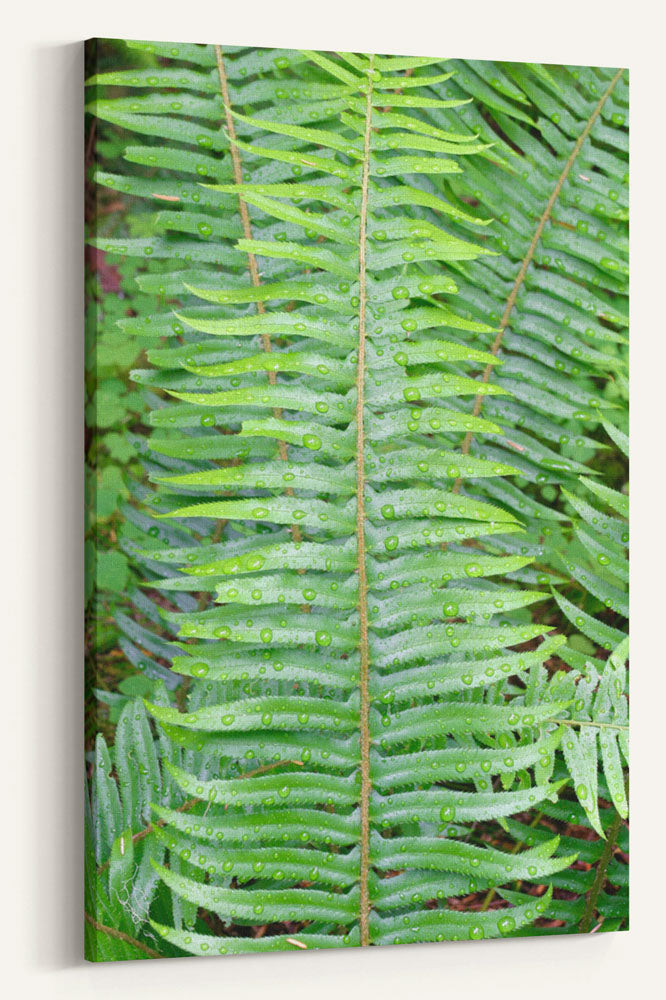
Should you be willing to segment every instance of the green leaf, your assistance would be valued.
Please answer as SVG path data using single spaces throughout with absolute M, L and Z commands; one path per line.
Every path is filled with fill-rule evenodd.
M 95 563 L 95 577 L 96 585 L 99 590 L 105 590 L 120 594 L 125 591 L 129 577 L 129 566 L 127 558 L 120 552 L 114 551 L 97 552 Z

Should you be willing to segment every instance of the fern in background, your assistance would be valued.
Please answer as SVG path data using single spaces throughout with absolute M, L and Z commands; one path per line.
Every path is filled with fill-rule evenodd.
M 626 921 L 626 828 L 626 532 L 621 458 L 606 472 L 626 429 L 626 83 L 622 73 L 385 56 L 240 49 L 152 42 L 127 44 L 154 64 L 96 75 L 90 110 L 113 127 L 136 134 L 119 170 L 98 170 L 97 182 L 133 199 L 129 233 L 94 237 L 98 249 L 139 261 L 138 288 L 159 301 L 157 311 L 120 320 L 121 333 L 143 347 L 150 365 L 131 374 L 144 393 L 152 432 L 128 434 L 144 473 L 129 477 L 120 546 L 141 582 L 115 617 L 124 656 L 153 682 L 148 699 L 123 702 L 113 749 L 100 737 L 91 762 L 90 957 L 205 954 L 461 939 L 620 926 Z
M 502 459 L 510 449 L 521 473 L 517 491 L 494 495 L 522 519 L 533 542 L 529 550 L 539 561 L 538 582 L 555 584 L 554 596 L 567 627 L 576 629 L 559 656 L 570 668 L 565 681 L 574 699 L 569 730 L 562 746 L 565 765 L 588 822 L 602 834 L 597 797 L 597 765 L 601 765 L 608 783 L 604 795 L 625 819 L 628 812 L 622 765 L 628 762 L 626 680 L 628 597 L 628 497 L 603 481 L 610 472 L 613 484 L 627 484 L 624 458 L 628 458 L 628 347 L 628 88 L 626 72 L 578 67 L 543 67 L 473 62 L 459 65 L 446 96 L 473 96 L 477 102 L 458 113 L 470 128 L 502 152 L 496 163 L 468 170 L 456 190 L 461 197 L 479 199 L 495 216 L 493 243 L 503 256 L 468 267 L 469 285 L 461 288 L 473 317 L 481 310 L 501 324 L 490 349 L 507 361 L 494 380 L 510 389 L 513 398 L 484 401 L 483 413 L 501 421 L 506 433 L 490 454 Z M 530 482 L 532 499 L 541 493 L 547 504 L 525 503 L 524 489 Z M 603 456 L 610 439 L 616 447 L 612 464 Z M 533 584 L 534 570 L 513 575 Z M 594 653 L 618 651 L 605 662 Z M 602 431 L 600 437 L 591 437 L 585 429 Z

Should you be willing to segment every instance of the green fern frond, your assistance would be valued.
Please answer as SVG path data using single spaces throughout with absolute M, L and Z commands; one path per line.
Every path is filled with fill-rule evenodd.
M 528 839 L 518 816 L 557 809 L 572 778 L 588 824 L 603 835 L 604 809 L 598 810 L 597 739 L 611 799 L 624 816 L 622 764 L 625 714 L 623 648 L 605 665 L 573 663 L 563 636 L 530 615 L 531 606 L 555 599 L 567 619 L 571 602 L 561 591 L 581 555 L 620 554 L 614 515 L 589 530 L 584 488 L 614 506 L 585 462 L 599 444 L 582 429 L 610 419 L 613 403 L 596 385 L 626 371 L 623 300 L 626 289 L 624 84 L 622 74 L 360 55 L 134 43 L 167 64 L 97 75 L 89 83 L 105 90 L 89 106 L 99 117 L 133 135 L 121 173 L 99 172 L 97 181 L 136 199 L 137 235 L 93 239 L 105 251 L 163 264 L 138 276 L 139 288 L 160 297 L 156 314 L 122 320 L 122 330 L 144 346 L 150 367 L 131 374 L 144 393 L 152 434 L 134 439 L 145 475 L 128 481 L 127 530 L 121 544 L 143 579 L 130 613 L 116 615 L 128 660 L 180 685 L 123 710 L 112 757 L 100 741 L 93 794 L 97 865 L 109 867 L 100 889 L 111 900 L 136 862 L 146 903 L 137 930 L 158 935 L 160 952 L 202 954 L 484 938 L 531 932 L 543 916 L 579 923 L 582 895 L 568 909 L 554 896 L 581 855 L 580 842 L 534 825 Z M 559 488 L 582 521 L 571 534 L 567 512 L 539 502 L 543 486 Z M 501 909 L 466 909 L 463 899 L 474 892 L 500 893 Z M 582 633 L 593 637 L 625 633 L 583 611 Z M 547 661 L 560 656 L 573 670 L 548 680 Z M 481 825 L 492 822 L 502 831 L 501 846 L 489 845 Z M 119 851 L 153 822 L 130 861 Z M 283 925 L 255 939 L 251 927 Z

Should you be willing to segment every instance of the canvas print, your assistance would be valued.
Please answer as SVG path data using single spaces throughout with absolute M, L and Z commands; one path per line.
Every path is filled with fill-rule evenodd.
M 247 954 L 625 930 L 628 923 L 628 72 L 620 68 L 463 60 L 409 55 L 95 39 L 86 46 L 86 464 L 86 956 L 93 961 Z

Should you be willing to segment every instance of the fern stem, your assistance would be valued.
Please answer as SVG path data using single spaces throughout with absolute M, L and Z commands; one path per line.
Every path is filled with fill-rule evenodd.
M 607 837 L 602 854 L 597 865 L 595 878 L 587 896 L 586 908 L 579 924 L 579 932 L 588 933 L 591 928 L 596 910 L 596 905 L 601 891 L 605 883 L 607 870 L 615 848 L 622 822 L 621 814 L 616 811 L 614 818 L 607 832 Z
M 366 235 L 368 202 L 370 147 L 372 120 L 372 75 L 374 56 L 371 55 L 367 78 L 362 182 L 359 231 L 359 342 L 356 386 L 357 392 L 356 414 L 357 530 L 357 545 L 360 633 L 360 744 L 361 760 L 360 821 L 361 825 L 360 862 L 360 941 L 362 946 L 369 945 L 369 922 L 370 910 L 369 887 L 370 855 L 370 834 L 369 811 L 371 793 L 369 711 L 370 707 L 369 682 L 369 655 L 364 493 L 365 484 L 364 453 L 365 342 L 367 293 L 366 280 Z
M 628 731 L 630 727 L 627 725 L 613 724 L 593 721 L 589 720 L 552 719 L 551 722 L 567 726 L 587 726 L 597 728 L 607 729 L 619 731 Z
M 576 142 L 540 218 L 505 306 L 497 334 L 491 348 L 491 353 L 496 356 L 499 351 L 516 299 L 524 280 L 545 226 L 550 217 L 554 205 L 580 151 L 604 105 L 623 73 L 624 69 L 619 69 L 594 109 Z M 462 445 L 462 454 L 468 454 L 474 434 L 468 430 Z M 478 417 L 482 408 L 483 394 L 476 394 L 473 410 L 473 416 Z M 494 365 L 488 364 L 484 370 L 481 380 L 482 384 L 488 384 Z M 462 481 L 458 479 L 454 485 L 454 492 L 458 492 Z
M 87 922 L 97 930 L 119 940 L 131 945 L 144 953 L 150 958 L 163 958 L 161 954 L 135 938 L 115 928 L 103 924 L 97 921 L 88 913 L 84 911 L 84 917 Z
M 133 845 L 140 841 L 153 832 L 155 828 L 165 826 L 167 821 L 163 819 L 161 819 L 149 824 L 141 830 L 132 835 L 131 841 Z M 198 798 L 194 797 L 189 799 L 174 810 L 177 812 L 186 812 L 200 801 Z M 98 873 L 102 873 L 109 867 L 110 859 L 98 867 Z
M 222 50 L 219 45 L 215 45 L 216 58 L 224 109 L 226 128 L 230 143 L 230 151 L 234 181 L 237 186 L 243 185 L 242 167 L 239 150 L 236 144 L 236 134 L 234 121 L 231 109 L 227 78 Z M 242 199 L 242 194 L 239 189 L 238 195 L 240 215 L 244 238 L 250 240 L 253 236 L 251 222 L 246 202 Z M 261 285 L 256 257 L 253 253 L 248 252 L 248 264 L 252 285 L 257 288 Z M 271 353 L 271 342 L 267 334 L 261 334 L 262 347 L 267 353 Z M 258 313 L 264 314 L 266 310 L 263 302 L 258 301 L 256 305 Z M 276 372 L 268 371 L 268 378 L 272 385 L 276 383 Z
M 281 760 L 264 765 L 245 772 L 237 776 L 237 780 L 241 780 L 261 774 L 267 773 L 279 767 L 287 765 L 292 765 L 300 767 L 305 766 L 303 761 L 292 759 L 294 760 Z
M 226 128 L 230 143 L 230 151 L 234 181 L 239 188 L 238 192 L 239 210 L 244 238 L 250 241 L 253 237 L 251 221 L 247 205 L 242 196 L 240 187 L 243 183 L 242 167 L 239 149 L 236 143 L 236 134 L 229 93 L 223 54 L 220 45 L 215 45 L 216 58 L 224 109 Z M 261 284 L 256 257 L 253 253 L 248 252 L 248 264 L 252 285 L 258 288 Z M 287 446 L 285 441 L 277 439 L 280 460 L 287 461 Z M 261 341 L 264 352 L 270 353 L 272 349 L 269 334 L 261 333 Z M 298 524 L 292 524 L 291 529 L 292 539 L 299 544 L 303 538 Z M 268 379 L 271 386 L 277 383 L 277 377 L 275 371 L 268 371 Z M 264 314 L 266 310 L 263 302 L 256 301 L 257 313 Z M 282 415 L 281 409 L 275 407 L 272 412 L 275 419 L 280 420 Z M 293 497 L 293 490 L 289 487 L 284 492 Z
M 291 764 L 299 767 L 303 767 L 303 762 L 299 760 L 281 760 L 265 765 L 263 765 L 243 773 L 238 776 L 238 780 L 269 772 L 279 767 Z M 167 820 L 161 819 L 151 823 L 133 835 L 131 839 L 133 845 L 145 838 L 157 828 L 165 827 Z M 177 808 L 175 812 L 186 812 L 201 801 L 198 797 L 194 797 L 189 799 Z M 98 873 L 101 873 L 109 867 L 110 859 L 98 867 Z

